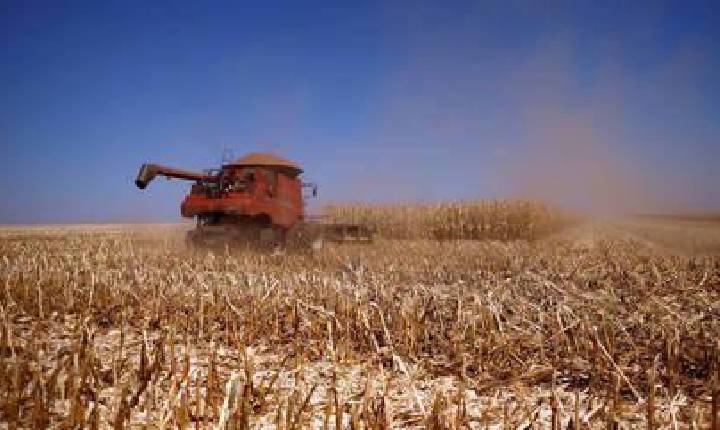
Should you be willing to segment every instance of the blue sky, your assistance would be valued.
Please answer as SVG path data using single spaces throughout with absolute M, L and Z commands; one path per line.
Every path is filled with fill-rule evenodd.
M 163 221 L 179 219 L 179 203 L 188 183 L 159 181 L 141 192 L 132 183 L 140 163 L 150 161 L 199 170 L 219 164 L 224 146 L 238 154 L 266 149 L 300 161 L 308 179 L 320 183 L 321 203 L 331 201 L 405 201 L 527 196 L 603 210 L 720 210 L 720 4 L 716 2 L 286 2 L 0 2 L 0 30 L 3 42 L 0 58 L 0 193 L 0 223 L 43 222 Z

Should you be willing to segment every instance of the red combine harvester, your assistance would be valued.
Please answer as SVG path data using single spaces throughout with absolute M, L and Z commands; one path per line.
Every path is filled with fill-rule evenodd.
M 302 182 L 300 178 L 302 170 L 296 163 L 268 153 L 252 153 L 225 164 L 220 169 L 208 170 L 201 173 L 172 168 L 154 164 L 142 164 L 135 183 L 142 190 L 158 175 L 186 180 L 195 181 L 181 205 L 181 216 L 197 219 L 197 228 L 188 232 L 187 241 L 190 246 L 205 245 L 255 243 L 271 245 L 297 244 L 303 246 L 320 247 L 325 240 L 337 242 L 351 241 L 368 242 L 372 240 L 372 230 L 365 225 L 330 223 L 320 218 L 307 219 L 304 209 L 303 189 L 308 189 L 314 198 L 317 194 L 317 185 Z

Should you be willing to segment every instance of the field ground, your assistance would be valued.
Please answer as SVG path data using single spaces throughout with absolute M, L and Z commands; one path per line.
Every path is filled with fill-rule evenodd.
M 119 225 L 11 227 L 0 228 L 0 393 L 0 427 L 126 427 L 333 428 L 422 428 L 609 428 L 645 428 L 651 418 L 656 428 L 710 428 L 712 399 L 720 390 L 720 222 L 638 218 L 612 223 L 587 223 L 537 241 L 483 241 L 379 240 L 371 245 L 330 246 L 313 254 L 292 252 L 277 256 L 248 251 L 196 252 L 184 249 L 182 225 Z

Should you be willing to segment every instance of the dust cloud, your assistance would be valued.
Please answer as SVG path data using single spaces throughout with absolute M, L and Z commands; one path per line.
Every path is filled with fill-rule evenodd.
M 719 208 L 717 197 L 707 185 L 717 176 L 703 158 L 703 152 L 710 158 L 708 136 L 697 136 L 677 119 L 676 110 L 665 104 L 683 106 L 689 109 L 683 115 L 693 115 L 692 110 L 702 108 L 696 88 L 700 80 L 693 71 L 698 63 L 682 55 L 670 58 L 642 83 L 613 55 L 599 61 L 591 79 L 581 77 L 584 72 L 574 66 L 573 57 L 578 55 L 566 43 L 555 41 L 539 51 L 520 68 L 517 74 L 509 78 L 517 90 L 515 111 L 521 131 L 512 152 L 503 159 L 498 177 L 512 186 L 508 191 L 523 197 L 547 201 L 563 207 L 601 216 L 610 216 L 643 213 L 686 213 Z M 649 105 L 661 99 L 664 104 Z
M 523 124 L 527 138 L 519 144 L 514 153 L 506 158 L 500 177 L 513 188 L 509 191 L 520 197 L 546 201 L 562 207 L 598 215 L 614 215 L 661 210 L 661 189 L 654 189 L 649 175 L 640 163 L 634 163 L 631 156 L 625 154 L 623 148 L 609 137 L 594 130 L 588 114 L 552 111 L 546 107 L 532 113 L 532 117 Z M 608 123 L 602 127 L 611 127 Z
M 368 154 L 352 154 L 348 159 L 359 160 L 368 157 L 364 168 L 344 170 L 353 180 L 353 186 L 344 188 L 362 200 L 406 201 L 487 198 L 528 198 L 546 201 L 570 209 L 606 216 L 645 213 L 689 212 L 720 207 L 720 195 L 709 186 L 719 176 L 709 160 L 718 153 L 702 155 L 716 146 L 711 143 L 719 134 L 712 130 L 702 135 L 689 123 L 678 120 L 678 105 L 686 116 L 704 119 L 704 97 L 698 89 L 704 78 L 705 67 L 680 44 L 677 55 L 670 54 L 642 76 L 632 72 L 626 52 L 609 49 L 595 56 L 592 67 L 579 67 L 587 54 L 577 49 L 571 34 L 539 42 L 531 52 L 522 55 L 490 57 L 455 55 L 446 47 L 452 45 L 452 37 L 443 40 L 441 35 L 412 47 L 405 67 L 387 80 L 383 88 L 385 96 L 378 109 L 376 133 L 367 146 Z

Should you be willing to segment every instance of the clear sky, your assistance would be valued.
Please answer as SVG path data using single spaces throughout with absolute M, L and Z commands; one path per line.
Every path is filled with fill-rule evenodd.
M 290 2 L 4 1 L 0 1 L 0 33 L 3 41 L 0 59 L 0 222 L 79 222 L 176 220 L 187 183 L 160 180 L 141 192 L 132 183 L 141 163 L 149 161 L 196 169 L 218 166 L 224 146 L 238 154 L 267 149 L 300 161 L 308 179 L 319 183 L 322 201 L 407 201 L 467 198 L 529 196 L 604 208 L 670 210 L 680 208 L 719 209 L 720 199 L 720 2 L 599 1 L 403 2 Z

